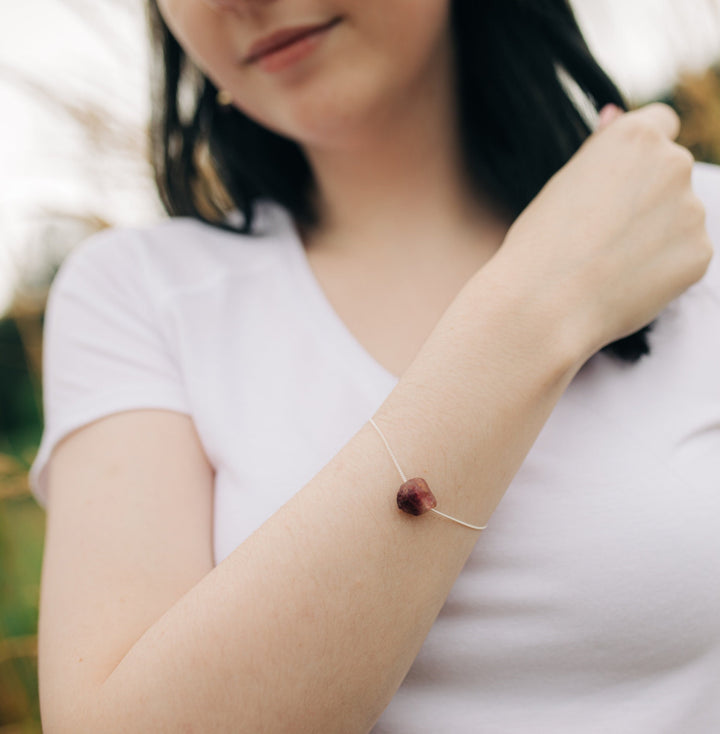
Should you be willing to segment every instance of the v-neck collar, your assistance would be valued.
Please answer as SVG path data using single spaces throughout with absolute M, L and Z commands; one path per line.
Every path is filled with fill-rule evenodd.
M 287 245 L 288 255 L 288 262 L 297 276 L 295 280 L 301 289 L 303 301 L 309 312 L 312 322 L 326 340 L 345 360 L 353 372 L 366 381 L 369 375 L 374 390 L 380 388 L 386 390 L 392 389 L 400 379 L 383 366 L 370 354 L 349 329 L 333 307 L 313 271 L 307 256 L 304 245 L 288 210 L 276 203 L 267 201 L 264 215 L 273 221 L 275 234 Z

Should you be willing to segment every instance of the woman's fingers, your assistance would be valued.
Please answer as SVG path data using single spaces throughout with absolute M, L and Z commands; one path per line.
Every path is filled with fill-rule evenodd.
M 678 137 L 681 126 L 681 121 L 679 116 L 672 107 L 664 103 L 654 102 L 640 108 L 626 112 L 610 102 L 601 109 L 596 132 L 602 130 L 617 118 L 625 116 L 640 125 L 648 125 L 658 129 L 670 140 L 674 140 Z
M 596 132 L 599 131 L 608 125 L 613 120 L 625 113 L 625 112 L 614 104 L 606 104 L 600 112 L 598 123 L 596 128 Z
M 681 120 L 679 116 L 672 107 L 663 103 L 655 102 L 627 113 L 627 118 L 632 118 L 637 122 L 654 127 L 661 131 L 669 140 L 674 140 L 678 137 L 681 126 Z

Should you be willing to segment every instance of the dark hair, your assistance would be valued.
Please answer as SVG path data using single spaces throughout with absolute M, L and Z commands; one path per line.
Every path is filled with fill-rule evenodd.
M 599 111 L 608 102 L 628 111 L 623 95 L 591 54 L 568 0 L 452 0 L 451 19 L 458 73 L 456 80 L 462 143 L 470 181 L 508 222 L 514 221 L 554 174 L 568 161 L 593 130 L 582 112 L 583 104 Z M 161 16 L 155 0 L 148 0 L 147 10 L 153 49 L 153 98 L 150 137 L 150 154 L 160 198 L 169 216 L 189 216 L 240 234 L 253 234 L 254 206 L 259 199 L 271 199 L 285 207 L 299 225 L 312 227 L 317 221 L 314 200 L 315 184 L 311 168 L 299 144 L 260 125 L 233 106 L 218 106 L 216 86 L 189 60 Z M 655 320 L 634 333 L 604 346 L 601 350 L 631 363 L 650 352 L 646 334 L 655 326 Z M 224 218 L 234 208 L 243 215 L 243 224 L 235 228 Z

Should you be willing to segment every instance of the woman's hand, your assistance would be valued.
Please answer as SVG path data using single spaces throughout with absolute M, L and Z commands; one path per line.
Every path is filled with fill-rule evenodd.
M 705 227 L 705 208 L 690 186 L 694 159 L 687 149 L 673 142 L 680 130 L 680 119 L 670 106 L 654 102 L 641 109 L 625 113 L 613 106 L 605 106 L 597 129 L 564 167 L 560 169 L 514 222 L 494 259 L 510 282 L 519 279 L 521 287 L 534 288 L 561 299 L 561 313 L 568 312 L 568 324 L 579 347 L 588 357 L 608 343 L 631 334 L 651 322 L 667 304 L 705 275 L 714 251 Z

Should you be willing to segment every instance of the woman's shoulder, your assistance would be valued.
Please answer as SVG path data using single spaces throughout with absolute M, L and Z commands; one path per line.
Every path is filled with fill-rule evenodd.
M 692 183 L 694 192 L 702 201 L 705 206 L 707 214 L 706 226 L 711 237 L 720 237 L 720 165 L 700 161 L 696 161 L 693 166 L 692 177 Z
M 713 290 L 713 295 L 720 306 L 720 165 L 697 161 L 693 166 L 692 179 L 693 189 L 696 195 L 703 203 L 706 213 L 706 228 L 715 250 L 713 257 L 706 273 L 701 282 Z
M 715 181 L 716 185 L 720 178 L 720 165 L 709 162 L 696 160 L 693 166 L 693 177 L 702 183 Z
M 245 234 L 220 227 L 190 216 L 177 216 L 138 226 L 123 225 L 105 228 L 80 241 L 65 258 L 56 277 L 61 278 L 71 271 L 86 268 L 99 272 L 112 273 L 114 277 L 146 280 L 158 290 L 198 287 L 222 276 L 252 274 L 262 269 L 274 266 L 282 256 L 282 245 L 287 233 L 288 220 L 285 211 L 277 205 L 264 205 L 258 209 L 257 221 L 252 234 Z

